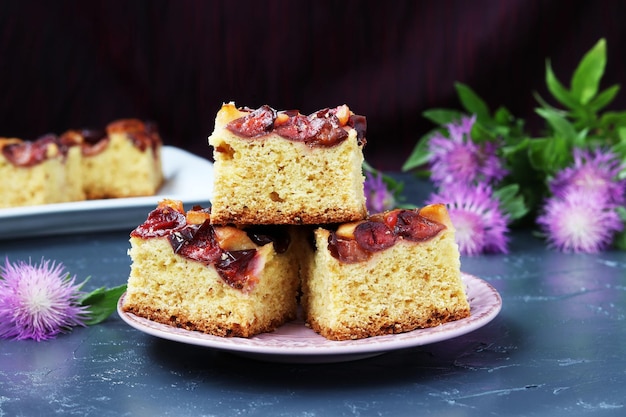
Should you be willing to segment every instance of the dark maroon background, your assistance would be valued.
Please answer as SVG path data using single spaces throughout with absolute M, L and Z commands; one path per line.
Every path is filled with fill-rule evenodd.
M 207 157 L 211 156 L 205 140 L 212 130 L 215 114 L 224 100 L 252 107 L 268 104 L 278 109 L 298 109 L 305 113 L 345 103 L 369 120 L 366 158 L 380 169 L 399 169 L 419 137 L 433 126 L 420 113 L 432 107 L 459 107 L 454 81 L 466 82 L 494 108 L 503 104 L 533 128 L 538 125 L 533 90 L 545 96 L 544 61 L 549 57 L 558 76 L 567 83 L 578 60 L 602 37 L 607 38 L 609 62 L 603 85 L 626 84 L 626 1 L 472 0 L 386 1 L 175 1 L 157 0 L 61 1 L 7 0 L 0 2 L 0 135 L 32 139 L 46 132 L 60 133 L 71 127 L 101 127 L 116 118 L 137 117 L 157 121 L 165 142 Z M 621 92 L 614 106 L 626 109 L 626 91 Z

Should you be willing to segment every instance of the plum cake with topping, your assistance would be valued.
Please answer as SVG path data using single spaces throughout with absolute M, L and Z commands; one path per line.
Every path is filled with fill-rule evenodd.
M 123 310 L 160 323 L 220 336 L 249 337 L 262 332 L 269 332 L 295 317 L 297 312 L 297 294 L 299 283 L 298 260 L 286 226 L 257 226 L 243 229 L 232 226 L 214 226 L 209 222 L 210 209 L 195 207 L 185 212 L 182 203 L 176 200 L 163 200 L 148 216 L 145 222 L 131 232 L 129 255 L 132 261 Z
M 80 148 L 64 142 L 54 134 L 47 134 L 33 141 L 29 141 L 16 138 L 0 138 L 0 195 L 0 208 L 36 205 L 84 200 L 82 177 L 80 173 Z
M 297 111 L 277 111 L 265 104 L 257 109 L 237 108 L 234 103 L 226 103 L 217 113 L 214 130 L 208 140 L 213 149 L 215 173 L 211 220 L 215 224 L 315 224 L 336 223 L 360 220 L 366 216 L 362 168 L 366 126 L 365 117 L 356 115 L 345 105 L 321 110 L 307 116 Z
M 79 143 L 82 151 L 82 170 L 84 190 L 88 199 L 95 199 L 146 196 L 154 195 L 163 182 L 161 155 L 162 140 L 154 124 L 136 119 L 119 119 L 108 124 L 105 131 L 93 130 L 71 130 L 64 133 L 61 137 L 68 142 Z
M 444 205 L 436 204 L 413 210 L 397 209 L 371 216 L 364 220 L 342 224 L 336 228 L 318 227 L 314 233 L 315 248 L 309 248 L 303 264 L 302 301 L 307 324 L 314 330 L 328 339 L 344 340 L 411 331 L 415 329 L 431 327 L 469 316 L 470 310 L 460 272 L 460 257 L 455 238 L 455 230 Z
M 47 134 L 35 140 L 24 140 L 17 138 L 0 138 L 0 177 L 11 180 L 0 181 L 0 208 L 82 201 L 88 199 L 146 196 L 155 195 L 163 181 L 161 158 L 162 142 L 155 125 L 135 119 L 120 119 L 107 125 L 106 131 L 90 130 L 69 130 L 61 135 Z

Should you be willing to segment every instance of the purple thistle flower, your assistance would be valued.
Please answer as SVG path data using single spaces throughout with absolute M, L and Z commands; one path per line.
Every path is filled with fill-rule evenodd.
M 431 179 L 437 186 L 443 186 L 454 183 L 461 182 L 468 184 L 479 181 L 489 183 L 496 182 L 503 178 L 508 172 L 502 165 L 500 158 L 496 154 L 498 144 L 491 142 L 486 142 L 480 145 L 472 141 L 471 130 L 476 119 L 474 115 L 472 118 L 463 117 L 460 123 L 451 123 L 447 125 L 450 139 L 438 133 L 430 139 L 428 145 L 431 156 Z
M 42 259 L 40 265 L 22 262 L 12 264 L 6 258 L 4 267 L 0 266 L 0 338 L 15 339 L 19 340 L 28 339 L 39 341 L 54 338 L 58 333 L 70 330 L 74 326 L 83 325 L 88 314 L 87 307 L 79 305 L 82 294 L 80 290 L 81 285 L 74 285 L 75 277 L 70 277 L 69 273 L 65 273 L 63 264 Z
M 508 215 L 502 212 L 499 206 L 499 200 L 494 197 L 490 186 L 482 183 L 475 185 L 456 184 L 448 186 L 437 194 L 431 194 L 427 204 L 442 203 L 447 205 L 451 220 L 456 230 L 456 239 L 461 254 L 473 256 L 483 253 L 507 253 L 508 235 Z
M 611 243 L 616 233 L 622 231 L 624 226 L 613 204 L 607 204 L 607 197 L 599 190 L 591 191 L 583 187 L 571 187 L 558 195 L 553 196 L 546 200 L 542 213 L 537 217 L 537 223 L 546 235 L 549 246 L 564 252 L 583 253 L 597 253 L 607 248 Z
M 393 193 L 389 191 L 383 180 L 382 174 L 378 173 L 375 175 L 366 171 L 365 173 L 366 179 L 364 183 L 364 190 L 366 198 L 366 205 L 369 213 L 379 213 L 388 210 L 393 209 L 395 205 L 395 199 Z
M 617 155 L 609 150 L 598 149 L 594 151 L 575 148 L 573 152 L 574 160 L 573 166 L 567 168 L 558 173 L 554 179 L 550 182 L 550 191 L 557 196 L 563 196 L 569 187 L 576 187 L 587 192 L 596 191 L 601 195 L 606 196 L 608 203 L 620 205 L 624 204 L 626 184 L 625 180 L 617 180 L 618 173 L 624 168 Z

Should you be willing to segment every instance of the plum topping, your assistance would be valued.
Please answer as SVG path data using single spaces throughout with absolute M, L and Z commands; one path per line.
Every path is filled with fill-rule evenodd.
M 356 131 L 360 145 L 365 143 L 365 117 L 352 115 L 342 122 L 338 116 L 338 112 L 344 113 L 349 111 L 345 105 L 332 109 L 324 109 L 307 116 L 293 110 L 278 113 L 269 106 L 265 105 L 227 124 L 227 129 L 240 136 L 250 138 L 262 136 L 273 132 L 282 137 L 294 141 L 303 142 L 310 146 L 331 147 L 345 140 L 349 136 L 345 126 L 354 127 Z
M 351 115 L 347 124 L 356 130 L 357 134 L 357 139 L 360 145 L 365 145 L 367 141 L 366 140 L 366 134 L 367 126 L 366 117 L 361 115 Z
M 159 207 L 150 212 L 146 221 L 131 232 L 131 236 L 147 238 L 166 236 L 178 231 L 186 225 L 186 219 L 184 214 L 168 207 Z
M 58 138 L 52 134 L 43 136 L 34 141 L 25 141 L 17 143 L 13 143 L 3 147 L 2 152 L 6 159 L 16 166 L 25 167 L 31 167 L 44 162 L 47 158 L 48 146 L 54 143 L 60 148 Z
M 217 243 L 215 232 L 209 221 L 205 221 L 201 226 L 192 225 L 187 227 L 192 232 L 190 237 L 184 240 L 176 251 L 176 246 L 172 245 L 175 252 L 189 259 L 208 264 L 214 263 L 221 258 L 223 252 Z M 169 243 L 173 244 L 171 238 Z M 185 237 L 184 233 L 182 236 Z
M 256 254 L 256 250 L 239 250 L 225 252 L 219 260 L 215 262 L 215 267 L 222 278 L 233 288 L 242 290 L 256 282 L 256 278 L 251 276 L 248 271 L 250 263 L 252 262 Z
M 265 105 L 242 117 L 234 120 L 228 123 L 227 128 L 228 129 L 237 134 L 244 137 L 257 137 L 266 134 L 271 130 L 276 118 L 276 111 L 267 105 Z
M 174 253 L 179 253 L 185 244 L 193 239 L 199 227 L 200 226 L 194 225 L 188 225 L 167 235 L 167 236 Z
M 394 245 L 397 239 L 397 237 L 389 227 L 384 223 L 368 221 L 361 223 L 355 228 L 354 233 L 355 241 L 364 249 L 371 252 L 381 251 Z
M 161 140 L 156 124 L 152 122 L 146 122 L 144 125 L 144 129 L 135 131 L 131 131 L 127 133 L 128 136 L 136 148 L 140 149 L 142 152 L 149 148 L 150 148 L 154 151 L 161 144 Z
M 300 114 L 295 115 L 287 118 L 287 120 L 281 122 L 279 126 L 274 126 L 274 132 L 280 136 L 290 138 L 295 141 L 306 141 L 307 139 L 315 136 L 317 127 L 312 124 L 308 117 Z
M 352 236 L 338 236 L 334 231 L 330 233 L 328 248 L 332 256 L 345 263 L 354 263 L 369 259 L 373 253 L 384 250 L 392 246 L 400 239 L 404 239 L 416 242 L 421 242 L 431 239 L 447 227 L 443 224 L 420 215 L 416 210 L 409 210 L 397 209 L 387 212 L 373 215 L 367 220 L 360 222 L 354 229 Z
M 108 124 L 106 128 L 107 135 L 110 136 L 114 133 L 124 134 L 133 144 L 137 148 L 142 151 L 151 148 L 154 152 L 162 143 L 162 141 L 158 131 L 157 125 L 153 122 L 148 121 L 144 122 L 137 119 L 120 119 Z
M 91 145 L 93 145 L 99 142 L 103 139 L 107 137 L 105 131 L 98 129 L 83 129 L 79 131 L 85 142 Z
M 150 212 L 145 222 L 131 232 L 131 236 L 145 238 L 166 237 L 175 253 L 188 259 L 208 265 L 213 264 L 221 278 L 231 287 L 245 291 L 250 289 L 258 280 L 253 274 L 257 249 L 233 250 L 227 250 L 220 247 L 215 229 L 208 218 L 199 224 L 188 222 L 188 216 L 197 212 L 209 212 L 210 210 L 195 206 L 192 211 L 188 211 L 186 216 L 181 203 L 174 200 L 163 200 L 157 208 Z M 290 243 L 289 235 L 286 230 L 267 226 L 263 226 L 244 231 L 258 247 L 273 242 L 275 251 L 281 253 L 286 251 Z
M 104 151 L 108 147 L 110 140 L 108 136 L 106 136 L 95 142 L 89 142 L 84 144 L 81 150 L 83 155 L 88 156 L 93 156 L 98 154 Z
M 429 239 L 436 235 L 446 227 L 443 224 L 430 220 L 413 211 L 407 211 L 399 212 L 394 230 L 397 235 L 412 241 L 424 241 Z
M 368 260 L 371 256 L 371 253 L 362 248 L 356 240 L 350 239 L 339 238 L 335 233 L 331 233 L 329 237 L 328 247 L 332 256 L 340 260 L 345 263 L 355 263 Z
M 255 226 L 250 228 L 246 229 L 246 233 L 255 244 L 259 246 L 264 246 L 265 244 L 272 243 L 274 244 L 274 250 L 278 253 L 285 253 L 290 244 L 290 237 L 285 229 L 273 228 L 270 226 Z

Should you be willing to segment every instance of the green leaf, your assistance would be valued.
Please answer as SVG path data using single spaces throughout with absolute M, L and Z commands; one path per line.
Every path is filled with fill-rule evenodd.
M 571 86 L 571 94 L 573 98 L 583 105 L 589 103 L 592 98 L 597 94 L 599 87 L 600 81 L 604 73 L 606 62 L 606 43 L 605 39 L 600 39 L 591 50 L 588 51 L 581 60 L 572 77 Z
M 613 245 L 617 248 L 622 250 L 626 250 L 626 231 L 618 233 L 615 237 L 613 241 Z M 626 208 L 621 206 L 617 206 L 617 212 L 622 222 L 626 222 Z
M 425 165 L 429 162 L 430 158 L 430 154 L 428 148 L 428 142 L 430 138 L 434 132 L 432 132 L 424 136 L 418 141 L 408 159 L 406 160 L 401 169 L 404 172 L 417 168 L 421 167 Z
M 482 143 L 487 141 L 491 141 L 495 139 L 504 133 L 503 130 L 507 130 L 506 128 L 502 129 L 501 127 L 495 126 L 489 127 L 482 123 L 477 120 L 472 127 L 470 135 L 474 143 Z
M 559 136 L 545 138 L 535 138 L 529 142 L 529 160 L 533 168 L 543 173 L 545 176 L 550 175 L 563 168 L 572 160 L 571 152 L 571 148 L 567 145 L 567 141 Z
M 544 155 L 543 150 L 547 142 L 547 138 L 536 138 L 528 142 L 528 150 L 529 160 L 533 168 L 537 170 L 543 171 L 546 164 L 544 160 Z
M 623 167 L 617 175 L 617 179 L 622 180 L 626 179 L 626 128 L 622 128 L 620 131 L 620 141 L 616 144 L 611 147 L 611 151 L 612 151 L 618 156 L 622 163 Z
M 500 151 L 503 157 L 507 158 L 511 157 L 515 157 L 518 152 L 523 151 L 528 148 L 530 139 L 526 137 L 522 138 L 514 138 L 515 140 L 508 141 L 506 145 L 501 147 Z
M 104 287 L 99 288 L 85 295 L 80 301 L 80 305 L 88 306 L 89 312 L 89 317 L 85 324 L 90 325 L 94 325 L 103 321 L 107 318 L 116 310 L 118 301 L 120 297 L 126 290 L 126 284 L 108 289 Z
M 460 111 L 456 110 L 442 109 L 431 109 L 423 112 L 422 115 L 427 119 L 438 125 L 446 125 L 453 122 L 460 120 L 463 115 Z
M 554 130 L 556 134 L 566 139 L 571 143 L 573 143 L 578 134 L 578 133 L 572 124 L 564 117 L 558 112 L 551 109 L 539 108 L 535 110 L 539 115 L 543 117 Z
M 507 108 L 503 107 L 498 107 L 495 112 L 494 115 L 493 120 L 498 124 L 504 126 L 508 126 L 511 122 L 515 121 L 513 116 Z
M 619 129 L 626 127 L 626 111 L 618 112 L 608 112 L 610 111 L 603 113 L 599 121 L 599 127 L 604 130 L 608 130 L 615 129 L 618 133 L 619 138 Z
M 580 107 L 580 105 L 567 89 L 563 86 L 557 78 L 552 69 L 549 59 L 546 64 L 546 84 L 549 91 L 556 100 L 567 107 L 571 109 L 575 109 Z
M 468 113 L 475 114 L 478 120 L 483 121 L 490 121 L 490 112 L 486 103 L 468 86 L 458 82 L 454 84 L 461 102 Z
M 509 215 L 511 220 L 516 220 L 521 218 L 529 212 L 529 209 L 526 204 L 524 198 L 520 193 L 520 188 L 518 184 L 510 184 L 494 191 L 494 195 L 499 199 L 501 209 Z
M 614 238 L 613 245 L 618 249 L 622 250 L 626 250 L 626 232 L 619 232 Z
M 626 222 L 626 207 L 621 206 L 617 206 L 616 211 L 622 221 Z
M 578 132 L 578 133 L 574 139 L 574 142 L 572 143 L 572 147 L 577 147 L 582 148 L 586 146 L 587 139 L 587 135 L 590 129 L 586 128 Z
M 620 89 L 620 85 L 613 85 L 600 93 L 588 103 L 589 109 L 593 112 L 597 112 L 599 111 L 608 105 L 613 101 Z

